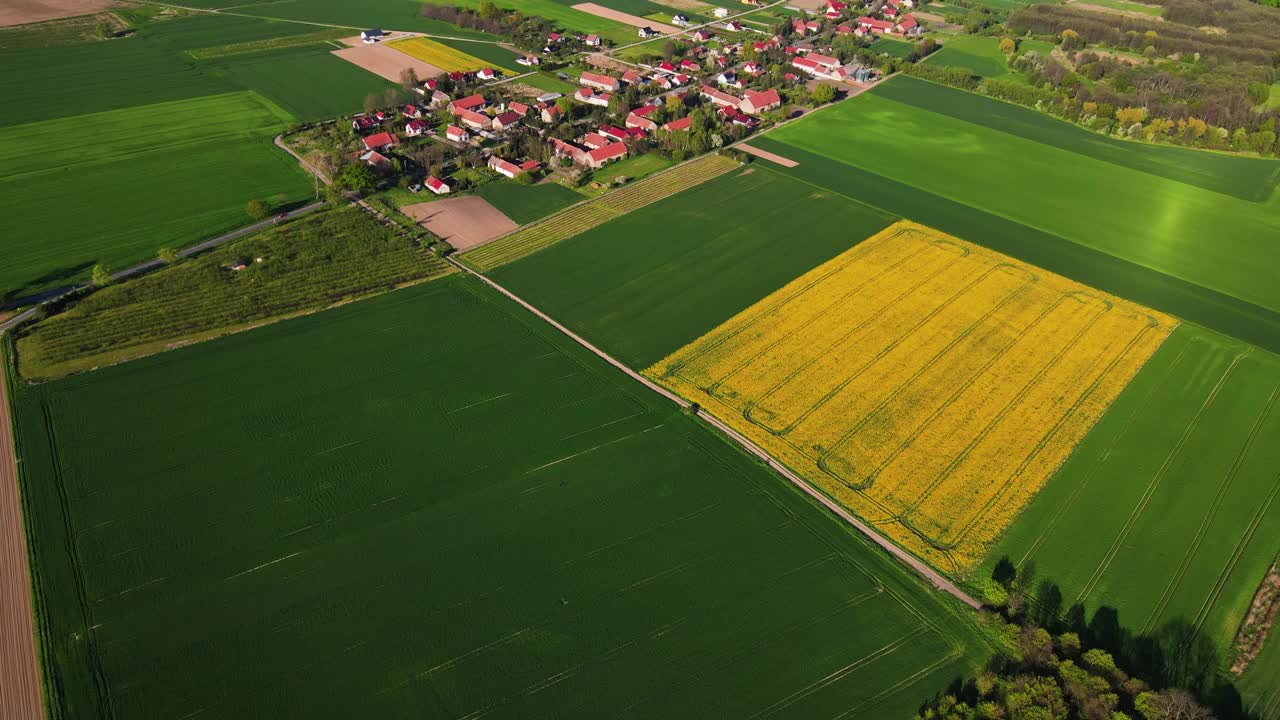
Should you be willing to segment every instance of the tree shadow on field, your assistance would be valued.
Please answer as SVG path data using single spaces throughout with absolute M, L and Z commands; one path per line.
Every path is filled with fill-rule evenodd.
M 94 260 L 53 270 L 12 290 L 0 289 L 0 309 L 9 309 L 38 302 L 46 295 L 51 294 L 64 286 L 84 277 L 96 262 Z
M 1217 720 L 1256 720 L 1256 716 L 1246 710 L 1240 694 L 1225 670 L 1226 664 L 1217 644 L 1185 618 L 1174 618 L 1145 633 L 1136 633 L 1124 625 L 1118 609 L 1108 606 L 1098 606 L 1090 615 L 1082 602 L 1063 609 L 1064 597 L 1060 585 L 1048 578 L 1035 579 L 1035 567 L 1026 565 L 1011 578 L 1009 570 L 1013 565 L 1006 556 L 997 563 L 992 578 L 1025 599 L 1020 609 L 1012 603 L 1014 622 L 1040 626 L 1055 634 L 1075 632 L 1086 647 L 1103 649 L 1110 653 L 1121 667 L 1150 684 L 1155 690 L 1178 687 L 1188 690 L 1213 711 Z

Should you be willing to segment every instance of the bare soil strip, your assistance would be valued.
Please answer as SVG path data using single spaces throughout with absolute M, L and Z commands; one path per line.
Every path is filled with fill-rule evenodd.
M 4 0 L 0 5 L 0 27 L 25 24 L 94 13 L 106 9 L 121 6 L 114 0 Z
M 466 251 L 517 229 L 517 224 L 482 198 L 475 196 L 464 196 L 405 206 L 400 210 L 459 251 Z
M 787 168 L 791 168 L 796 167 L 799 163 L 787 158 L 755 147 L 745 143 L 741 143 L 735 147 L 749 154 L 750 154 L 780 165 Z
M 573 9 L 588 13 L 596 16 L 612 20 L 636 27 L 647 27 L 664 34 L 671 34 L 681 32 L 680 28 L 652 21 L 645 18 L 625 13 L 602 6 L 595 3 L 588 2 L 572 5 Z
M 35 642 L 35 629 L 27 551 L 5 373 L 0 372 L 0 718 L 38 720 L 43 714 L 40 674 Z
M 444 70 L 381 43 L 366 45 L 357 37 L 340 39 L 348 47 L 331 53 L 392 82 L 400 82 L 400 72 L 407 68 L 414 69 L 419 79 L 427 79 L 445 74 Z M 408 38 L 416 35 L 409 33 L 393 33 L 387 40 Z

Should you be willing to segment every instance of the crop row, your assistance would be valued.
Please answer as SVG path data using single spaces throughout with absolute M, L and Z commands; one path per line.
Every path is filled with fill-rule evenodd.
M 712 155 L 687 163 L 667 172 L 642 180 L 590 201 L 579 204 L 466 254 L 466 259 L 479 270 L 485 271 L 507 264 L 599 226 L 620 216 L 646 206 L 723 174 L 738 166 L 736 161 L 717 155 Z

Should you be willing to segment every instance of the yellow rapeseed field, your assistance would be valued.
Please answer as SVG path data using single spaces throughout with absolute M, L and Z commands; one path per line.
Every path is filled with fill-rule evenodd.
M 894 539 L 947 572 L 962 574 L 980 562 L 987 548 L 1038 491 L 1177 324 L 1170 317 L 920 225 L 903 220 L 799 278 L 645 372 L 727 422 Z
M 501 68 L 495 67 L 491 63 L 472 56 L 461 51 L 424 37 L 414 37 L 408 39 L 389 42 L 388 46 L 417 59 L 439 68 L 447 72 L 457 72 L 474 71 L 489 67 L 500 75 L 509 73 Z

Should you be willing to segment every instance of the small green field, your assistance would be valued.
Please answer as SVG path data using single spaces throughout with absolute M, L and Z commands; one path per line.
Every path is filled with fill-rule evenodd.
M 990 654 L 967 610 L 954 607 L 776 476 L 661 399 L 475 280 L 457 275 L 317 314 L 42 385 L 12 384 L 50 713 L 55 717 L 444 717 L 676 717 L 693 708 L 716 717 L 908 717 L 920 702 L 976 669 Z
M 1277 555 L 1276 537 L 1280 537 L 1280 443 L 1280 358 L 1195 326 L 1183 324 L 1146 365 L 1045 488 L 1037 496 L 992 554 L 985 572 L 1002 556 L 1061 587 L 1064 608 L 1081 602 L 1090 616 L 1099 606 L 1117 609 L 1121 624 L 1137 632 L 1154 632 L 1171 623 L 1186 622 L 1211 639 L 1224 655 L 1262 579 Z
M 1024 108 L 903 76 L 872 91 L 791 124 L 752 143 L 801 162 L 789 172 L 899 214 L 939 228 L 1093 285 L 1273 349 L 1280 346 L 1280 285 L 1270 264 L 1239 262 L 1270 253 L 1269 239 L 1280 235 L 1279 162 L 1123 141 L 1103 137 Z M 1064 240 L 1079 245 L 1079 251 L 1059 247 Z M 888 192 L 889 182 L 913 190 Z M 1080 212 L 1062 212 L 1063 207 L 1082 208 Z
M 1134 12 L 1154 16 L 1161 16 L 1163 10 L 1162 6 L 1131 2 L 1124 0 L 1081 0 L 1087 4 L 1127 12 Z
M 912 52 L 914 48 L 914 44 L 882 36 L 872 42 L 869 49 L 874 53 L 885 54 L 898 58 L 904 58 Z
M 1270 86 L 1270 91 L 1268 99 L 1264 105 L 1264 109 L 1269 109 L 1280 108 L 1280 80 Z
M 584 200 L 585 196 L 556 182 L 549 181 L 527 186 L 507 179 L 486 183 L 477 187 L 475 194 L 482 197 L 501 212 L 518 224 L 522 225 L 542 218 L 577 202 Z
M 557 92 L 563 94 L 570 94 L 576 91 L 578 86 L 574 84 L 560 79 L 552 73 L 541 71 L 522 77 L 514 82 L 526 85 L 542 92 Z
M 271 137 L 283 129 L 290 116 L 255 93 L 241 92 L 130 108 L 0 129 L 0 157 L 9 172 L 0 179 L 0 234 L 8 239 L 8 260 L 0 271 L 0 287 L 20 295 L 86 277 L 89 266 L 99 262 L 115 269 L 152 257 L 161 246 L 183 247 L 249 223 L 243 211 L 248 200 L 283 195 L 286 202 L 310 196 L 313 182 L 286 154 L 271 147 Z
M 350 206 L 319 212 L 229 244 L 173 266 L 96 291 L 53 317 L 23 328 L 17 342 L 22 376 L 28 379 L 57 377 L 161 350 L 177 342 L 226 333 L 292 313 L 316 309 L 350 298 L 389 290 L 399 285 L 447 273 L 450 265 L 381 225 L 366 212 Z M 248 265 L 242 270 L 229 269 L 241 261 Z
M 647 154 L 630 156 L 593 172 L 592 180 L 607 189 L 619 178 L 626 178 L 630 181 L 641 179 L 672 166 L 673 162 L 655 153 L 645 153 Z
M 747 172 L 731 172 L 497 270 L 494 278 L 634 368 L 644 368 L 692 341 L 791 280 L 889 225 L 894 217 L 781 174 L 754 163 Z
M 931 56 L 927 62 L 932 64 L 963 68 L 983 77 L 992 78 L 1001 78 L 1011 75 L 1011 71 L 1007 64 L 1006 57 L 999 49 L 1000 38 L 968 35 L 957 35 L 946 40 L 941 49 Z

